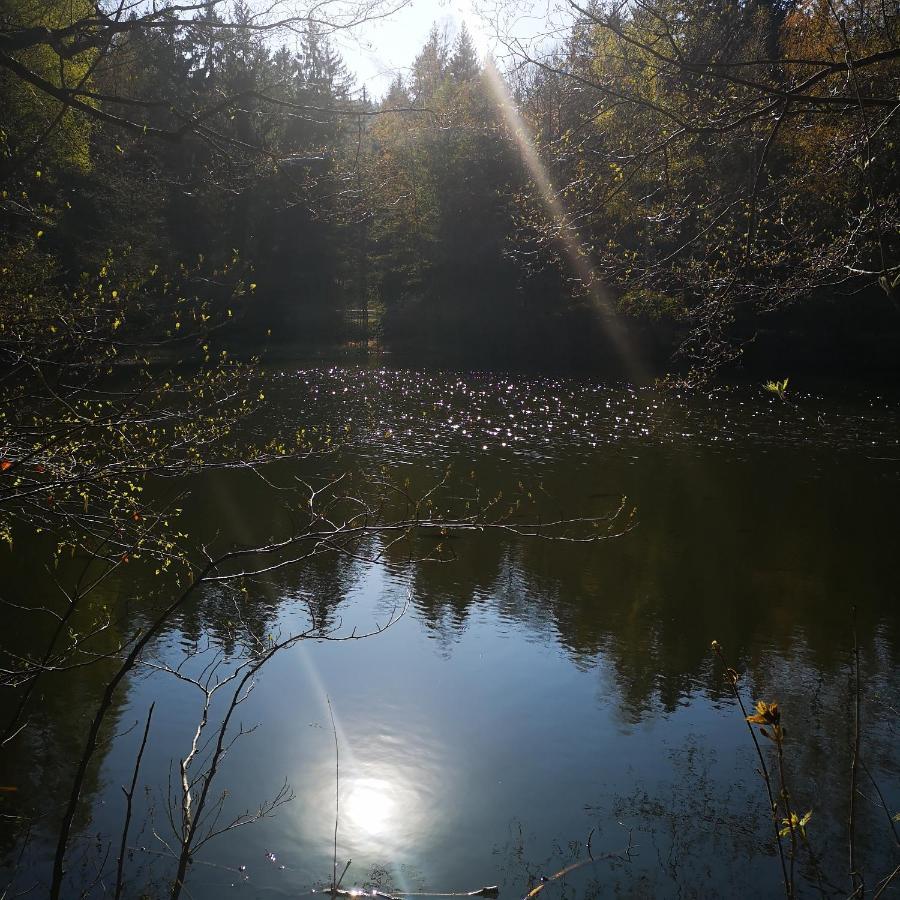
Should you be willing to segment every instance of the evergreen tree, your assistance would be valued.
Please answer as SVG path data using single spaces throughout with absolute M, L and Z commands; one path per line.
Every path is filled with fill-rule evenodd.
M 458 33 L 449 62 L 449 70 L 452 80 L 458 84 L 475 80 L 480 75 L 480 68 L 476 50 L 470 34 L 464 23 Z
M 432 27 L 426 42 L 414 61 L 412 67 L 411 94 L 416 103 L 426 105 L 436 94 L 447 76 L 449 59 L 448 42 L 446 32 L 438 27 L 436 22 Z

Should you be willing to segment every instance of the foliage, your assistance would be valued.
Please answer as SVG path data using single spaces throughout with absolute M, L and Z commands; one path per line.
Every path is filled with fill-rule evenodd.
M 594 276 L 631 293 L 641 290 L 685 297 L 694 326 L 684 348 L 700 371 L 735 357 L 763 314 L 788 303 L 865 292 L 883 301 L 898 266 L 896 119 L 898 37 L 896 20 L 876 2 L 750 3 L 683 4 L 673 0 L 624 5 L 596 3 L 583 5 L 570 1 L 576 19 L 564 45 L 548 56 L 522 49 L 517 55 L 530 66 L 530 79 L 523 84 L 524 101 L 543 149 L 565 218 L 554 222 L 537 196 L 524 196 L 518 234 L 543 265 L 565 270 L 565 230 L 576 230 Z M 586 292 L 590 287 L 583 273 L 574 274 Z M 814 311 L 803 322 L 814 331 Z
M 788 378 L 784 378 L 783 380 L 767 381 L 763 386 L 765 390 L 772 394 L 773 394 L 783 401 L 786 399 L 786 394 L 788 386 Z

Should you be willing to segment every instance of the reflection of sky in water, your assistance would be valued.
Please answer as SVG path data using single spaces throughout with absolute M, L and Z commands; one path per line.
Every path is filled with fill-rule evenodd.
M 671 761 L 659 755 L 653 720 L 625 728 L 617 712 L 614 677 L 601 657 L 591 670 L 575 668 L 560 647 L 525 640 L 529 627 L 484 605 L 471 613 L 465 633 L 458 635 L 451 656 L 439 652 L 413 610 L 392 629 L 372 640 L 342 644 L 304 644 L 272 663 L 255 700 L 264 731 L 236 749 L 258 775 L 286 774 L 298 797 L 271 822 L 262 823 L 245 832 L 245 855 L 252 863 L 272 847 L 289 868 L 283 877 L 264 866 L 252 874 L 253 885 L 324 884 L 331 875 L 335 800 L 335 757 L 326 694 L 332 699 L 340 747 L 340 810 L 337 857 L 338 874 L 348 859 L 354 860 L 344 882 L 348 886 L 364 884 L 372 867 L 384 867 L 393 886 L 404 889 L 467 890 L 500 880 L 496 855 L 514 820 L 527 824 L 526 835 L 554 836 L 591 828 L 585 800 L 639 772 L 656 779 L 670 771 Z M 346 629 L 385 619 L 386 594 L 403 599 L 406 591 L 376 566 L 354 581 L 345 610 Z M 715 730 L 721 714 L 698 705 L 670 732 L 674 741 L 699 728 Z M 259 794 L 262 782 L 249 777 L 236 757 L 239 776 Z M 607 838 L 612 849 L 621 843 L 621 827 L 613 826 Z M 638 738 L 626 753 L 622 751 L 629 736 Z
M 868 417 L 827 409 L 823 435 L 800 407 L 781 409 L 732 397 L 719 406 L 679 407 L 671 418 L 655 416 L 651 393 L 614 392 L 601 404 L 593 387 L 560 382 L 497 384 L 484 378 L 429 380 L 409 374 L 353 374 L 385 404 L 357 434 L 378 454 L 395 445 L 444 463 L 437 450 L 453 445 L 448 416 L 478 444 L 511 439 L 528 451 L 544 448 L 549 424 L 556 461 L 540 456 L 540 481 L 553 496 L 580 498 L 628 493 L 640 506 L 640 526 L 628 539 L 583 552 L 534 542 L 499 542 L 483 535 L 454 542 L 460 559 L 448 566 L 405 568 L 408 583 L 386 570 L 399 562 L 301 570 L 268 593 L 274 631 L 306 626 L 303 597 L 336 603 L 344 634 L 385 622 L 410 589 L 414 598 L 406 617 L 381 636 L 360 642 L 302 644 L 269 663 L 240 719 L 258 730 L 233 745 L 218 780 L 231 812 L 254 808 L 288 779 L 297 797 L 276 816 L 212 842 L 199 855 L 220 868 L 196 866 L 189 887 L 195 900 L 217 899 L 232 882 L 234 897 L 294 896 L 331 878 L 335 799 L 334 744 L 326 695 L 332 700 L 340 747 L 339 871 L 352 858 L 345 886 L 366 884 L 373 867 L 383 868 L 390 884 L 408 890 L 468 890 L 500 882 L 509 898 L 569 841 L 582 843 L 593 826 L 595 851 L 621 850 L 625 825 L 663 823 L 657 835 L 643 834 L 635 874 L 653 870 L 675 837 L 696 842 L 679 848 L 681 865 L 708 853 L 739 886 L 748 870 L 725 844 L 760 816 L 754 759 L 738 712 L 718 695 L 707 643 L 717 637 L 753 674 L 755 692 L 775 687 L 787 713 L 811 725 L 826 757 L 802 756 L 798 768 L 822 774 L 816 793 L 798 785 L 798 794 L 816 798 L 816 828 L 827 830 L 825 800 L 844 776 L 844 731 L 827 726 L 846 689 L 846 598 L 853 595 L 867 621 L 892 614 L 880 606 L 891 567 L 882 507 L 895 509 L 896 479 L 880 478 L 859 448 L 882 438 L 886 457 L 894 453 L 896 409 Z M 119 731 L 144 718 L 151 699 L 159 700 L 143 771 L 153 788 L 154 826 L 167 835 L 163 807 L 171 760 L 186 751 L 199 708 L 196 693 L 155 676 L 133 680 Z M 115 835 L 121 824 L 121 788 L 130 779 L 140 728 L 129 732 L 105 761 L 90 829 Z M 682 419 L 713 441 L 730 440 L 753 453 L 753 469 L 737 455 L 708 454 L 691 470 L 700 482 L 685 484 L 685 466 L 641 447 L 645 427 L 663 444 L 699 446 Z M 809 479 L 809 454 L 786 452 L 815 434 L 824 441 L 841 438 L 840 479 L 831 478 L 827 493 Z M 592 441 L 626 430 L 637 454 L 588 450 Z M 752 432 L 764 421 L 779 456 L 759 454 Z M 484 461 L 516 481 L 520 459 L 509 454 Z M 774 869 L 759 859 L 753 872 L 762 893 Z M 882 668 L 890 672 L 895 632 L 885 631 Z M 351 377 L 338 371 L 322 378 L 322 392 Z M 808 697 L 814 687 L 823 704 L 810 724 Z M 233 508 L 265 520 L 246 495 Z M 894 779 L 881 785 L 894 809 L 899 798 Z M 134 844 L 160 847 L 146 828 Z M 340 403 L 335 418 L 358 411 Z
M 397 698 L 390 704 L 370 695 L 372 680 L 365 672 L 366 661 L 326 673 L 316 670 L 309 647 L 300 646 L 297 654 L 311 686 L 331 692 L 339 741 L 340 775 L 338 857 L 408 857 L 433 838 L 432 831 L 440 821 L 432 811 L 446 801 L 443 793 L 448 790 L 448 767 L 442 748 L 434 736 L 426 709 L 396 709 Z M 305 802 L 289 811 L 303 834 L 320 836 L 334 826 L 336 771 L 330 721 L 326 713 L 316 725 L 322 726 L 316 762 L 289 777 Z M 336 697 L 358 680 L 356 691 L 363 707 L 350 708 Z M 296 684 L 297 691 L 307 690 L 299 677 Z
M 315 847 L 316 881 L 330 877 L 335 809 L 335 748 L 326 696 L 331 698 L 339 744 L 340 775 L 338 847 L 338 872 L 348 858 L 356 860 L 347 877 L 347 885 L 361 882 L 367 865 L 387 864 L 395 880 L 406 876 L 394 863 L 416 863 L 445 839 L 454 795 L 460 788 L 448 744 L 439 737 L 434 710 L 428 701 L 432 685 L 411 679 L 404 669 L 418 656 L 409 646 L 411 636 L 420 651 L 428 648 L 413 639 L 418 627 L 409 615 L 386 632 L 370 640 L 332 644 L 303 644 L 274 663 L 281 668 L 274 678 L 304 710 L 288 730 L 294 733 L 269 749 L 266 769 L 275 770 L 282 764 L 299 800 L 283 810 L 281 844 Z M 392 580 L 380 566 L 374 566 L 358 573 L 342 607 L 348 633 L 354 626 L 360 632 L 389 620 L 392 611 L 406 599 L 406 588 Z M 286 696 L 277 687 L 274 694 L 266 693 L 266 700 L 276 704 Z M 293 739 L 299 754 L 292 760 L 288 749 Z M 287 627 L 295 615 L 286 613 L 282 627 Z
M 398 794 L 396 772 L 389 780 L 378 778 L 364 778 L 351 781 L 348 794 L 345 800 L 345 810 L 351 828 L 359 832 L 383 839 L 395 832 L 399 818 L 404 812 L 403 807 L 413 805 L 408 801 L 416 797 L 406 798 L 406 803 L 398 802 Z M 386 767 L 377 764 L 376 771 L 384 771 Z
M 370 885 L 373 868 L 395 889 L 469 890 L 505 880 L 521 888 L 530 853 L 545 859 L 561 841 L 583 842 L 593 826 L 595 851 L 619 852 L 630 829 L 660 816 L 664 829 L 689 836 L 700 859 L 716 841 L 743 840 L 760 815 L 752 749 L 734 706 L 711 699 L 708 659 L 699 673 L 683 670 L 678 647 L 657 647 L 659 622 L 641 606 L 623 605 L 624 619 L 613 619 L 605 640 L 587 658 L 559 639 L 560 609 L 537 607 L 548 591 L 509 579 L 501 567 L 496 585 L 466 611 L 464 623 L 449 636 L 423 627 L 426 611 L 414 605 L 403 619 L 382 635 L 361 642 L 302 644 L 274 660 L 262 675 L 247 714 L 260 730 L 235 744 L 220 781 L 231 793 L 231 809 L 251 808 L 288 778 L 297 797 L 276 816 L 205 847 L 202 858 L 224 866 L 245 865 L 234 896 L 290 896 L 331 879 L 335 802 L 334 742 L 326 696 L 332 699 L 340 747 L 340 816 L 337 844 L 337 873 L 352 858 L 344 886 Z M 345 634 L 387 621 L 392 608 L 406 597 L 407 587 L 377 564 L 352 570 L 340 610 Z M 778 695 L 796 717 L 816 672 L 815 663 L 800 653 L 789 665 L 775 657 L 760 668 L 778 670 L 775 684 L 795 687 Z M 161 732 L 178 725 L 183 731 L 197 710 L 172 697 L 159 714 Z M 234 873 L 214 870 L 193 882 L 193 897 L 211 900 Z M 284 631 L 306 621 L 300 604 L 281 608 L 279 625 Z M 127 780 L 131 758 L 127 752 L 106 782 L 112 786 Z M 643 834 L 641 865 L 655 869 L 655 843 Z M 590 614 L 592 621 L 615 604 L 616 585 Z M 724 847 L 717 858 L 727 881 L 734 848 Z M 158 758 L 155 777 L 164 784 L 168 759 Z M 451 567 L 441 567 L 455 585 L 461 574 Z M 668 708 L 662 697 L 669 689 L 677 701 Z M 817 807 L 818 826 L 825 831 L 825 811 Z M 705 635 L 710 623 L 691 620 Z M 773 868 L 757 876 L 765 886 Z M 524 572 L 529 562 L 523 557 L 515 563 Z M 146 701 L 132 697 L 136 710 Z

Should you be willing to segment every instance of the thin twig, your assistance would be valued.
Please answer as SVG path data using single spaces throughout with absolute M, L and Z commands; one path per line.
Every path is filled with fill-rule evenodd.
M 872 784 L 879 798 L 882 807 L 885 813 L 896 844 L 900 847 L 900 835 L 897 830 L 894 817 L 891 813 L 880 788 L 874 777 L 866 765 L 864 760 L 860 759 L 859 763 Z
M 338 885 L 336 869 L 337 867 L 337 843 L 339 820 L 339 745 L 332 705 L 329 697 L 326 694 L 326 699 L 331 720 L 335 747 L 335 764 L 336 772 L 335 795 L 335 814 L 334 837 L 333 872 L 333 877 L 331 886 L 334 893 L 338 890 Z M 343 873 L 341 877 L 343 880 Z
M 860 750 L 860 672 L 859 651 L 856 626 L 856 608 L 851 606 L 851 618 L 853 645 L 854 685 L 854 731 L 849 790 L 850 790 L 848 821 L 848 854 L 849 868 L 855 896 L 863 897 L 865 893 L 864 881 L 857 869 L 855 850 L 855 838 L 856 820 L 855 815 L 858 771 Z
M 873 900 L 878 900 L 894 879 L 900 872 L 900 865 L 898 865 L 882 882 L 873 895 Z
M 608 853 L 596 859 L 592 856 L 588 859 L 577 862 L 564 867 L 552 875 L 544 879 L 526 894 L 524 900 L 532 900 L 540 894 L 546 886 L 565 877 L 570 873 L 605 860 L 613 860 L 630 861 L 633 849 L 631 833 L 629 831 L 629 842 L 626 848 L 620 853 Z M 486 895 L 478 892 L 473 895 L 490 896 L 496 896 L 496 894 Z M 481 889 L 483 891 L 492 889 Z
M 135 762 L 131 784 L 129 789 L 122 788 L 126 798 L 126 809 L 121 838 L 114 898 L 119 900 L 122 893 L 125 857 L 127 850 L 127 844 L 128 834 L 132 812 L 132 802 L 137 783 L 141 761 L 146 746 L 153 713 L 155 706 L 155 702 L 150 705 L 140 746 Z

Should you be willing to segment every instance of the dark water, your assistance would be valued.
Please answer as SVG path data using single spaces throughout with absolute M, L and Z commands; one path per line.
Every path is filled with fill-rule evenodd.
M 306 627 L 310 616 L 342 635 L 369 630 L 405 607 L 404 616 L 384 633 L 359 642 L 302 642 L 268 662 L 235 720 L 253 731 L 234 742 L 216 779 L 224 824 L 276 794 L 286 779 L 296 796 L 274 815 L 216 838 L 197 853 L 187 883 L 190 897 L 295 897 L 331 880 L 335 819 L 335 747 L 326 695 L 332 703 L 340 749 L 338 869 L 353 858 L 343 884 L 395 891 L 467 891 L 498 883 L 503 897 L 522 897 L 540 879 L 585 856 L 588 837 L 597 862 L 546 888 L 541 896 L 778 896 L 780 875 L 752 741 L 708 647 L 716 638 L 743 677 L 745 698 L 779 699 L 788 730 L 787 765 L 796 808 L 814 811 L 809 827 L 825 894 L 850 894 L 846 855 L 853 686 L 853 607 L 862 663 L 863 761 L 857 804 L 858 854 L 871 889 L 898 864 L 898 846 L 873 779 L 891 816 L 900 810 L 898 727 L 900 402 L 869 392 L 795 389 L 788 404 L 748 387 L 688 395 L 574 380 L 320 368 L 271 374 L 261 435 L 314 427 L 341 449 L 311 461 L 270 466 L 265 484 L 250 472 L 218 472 L 195 484 L 186 519 L 192 536 L 242 541 L 277 534 L 290 517 L 278 490 L 327 473 L 356 472 L 421 492 L 442 479 L 442 508 L 458 511 L 477 497 L 517 505 L 517 522 L 620 513 L 609 540 L 593 543 L 556 542 L 495 532 L 453 533 L 432 549 L 367 546 L 368 559 L 328 556 L 254 580 L 242 596 L 211 586 L 155 644 L 151 661 L 197 673 L 217 657 L 224 676 L 243 658 L 236 621 L 275 637 Z M 125 798 L 148 706 L 157 703 L 142 767 L 127 871 L 130 896 L 161 894 L 172 875 L 169 793 L 202 707 L 198 690 L 155 668 L 142 668 L 116 696 L 115 721 L 89 779 L 69 866 L 71 896 L 110 894 Z M 14 891 L 45 893 L 52 834 L 88 720 L 109 672 L 103 664 L 47 680 L 29 727 L 4 753 L 2 784 L 19 788 L 4 797 L 3 850 Z M 107 602 L 130 604 L 120 635 L 142 622 L 142 582 L 132 573 L 107 589 Z M 28 649 L 24 619 L 8 610 L 3 643 Z M 800 893 L 820 894 L 808 853 L 796 862 Z M 8 587 L 25 603 L 37 599 L 10 557 Z M 44 816 L 26 835 L 23 817 L 37 811 Z

